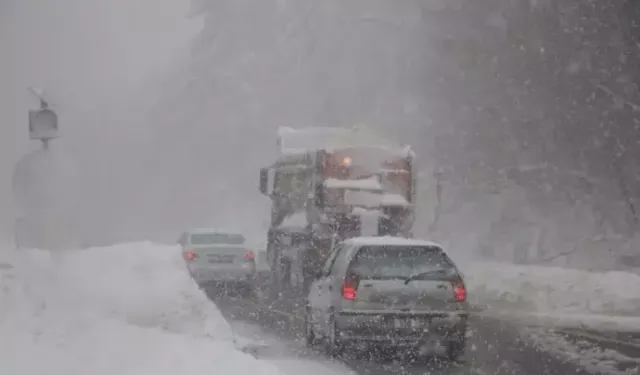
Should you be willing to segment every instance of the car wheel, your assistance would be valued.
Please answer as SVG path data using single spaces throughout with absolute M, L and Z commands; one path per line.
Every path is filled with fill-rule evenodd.
M 334 314 L 331 311 L 328 324 L 329 333 L 328 331 L 325 338 L 326 351 L 328 355 L 332 357 L 336 357 L 342 355 L 344 349 L 343 344 L 340 339 L 339 329 L 337 327 Z
M 447 342 L 446 351 L 447 358 L 451 361 L 456 361 L 465 354 L 466 346 L 466 330 L 462 330 L 461 332 L 457 332 L 452 335 Z
M 313 347 L 317 345 L 318 341 L 315 335 L 312 318 L 310 309 L 307 305 L 305 317 L 305 339 L 307 347 Z

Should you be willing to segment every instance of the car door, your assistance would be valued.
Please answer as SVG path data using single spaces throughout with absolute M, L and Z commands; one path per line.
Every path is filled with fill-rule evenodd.
M 311 310 L 311 314 L 316 322 L 319 317 L 318 312 L 322 310 L 321 306 L 322 302 L 322 292 L 324 288 L 325 278 L 328 274 L 332 264 L 335 260 L 338 253 L 335 247 L 325 262 L 322 269 L 314 281 L 312 282 L 308 296 L 308 303 Z
M 327 284 L 325 288 L 327 292 L 322 296 L 327 299 L 322 303 L 327 309 L 327 313 L 329 313 L 333 310 L 340 307 L 339 305 L 342 298 L 342 287 L 345 277 L 345 269 L 349 262 L 348 255 L 353 247 L 353 246 L 344 245 L 340 250 L 330 268 L 326 280 Z
M 327 332 L 330 315 L 333 305 L 334 295 L 336 291 L 334 287 L 336 276 L 334 272 L 337 262 L 339 262 L 346 246 L 342 245 L 338 245 L 335 250 L 331 259 L 323 270 L 323 274 L 318 284 L 318 312 L 319 318 L 318 322 L 320 323 L 322 332 Z
M 329 255 L 323 265 L 323 267 L 313 280 L 307 297 L 307 302 L 309 306 L 312 310 L 311 312 L 316 318 L 318 308 L 320 301 L 320 286 L 323 278 L 329 268 L 331 264 L 334 260 L 336 255 L 336 245 L 335 238 L 331 238 L 331 243 L 329 247 L 330 251 Z

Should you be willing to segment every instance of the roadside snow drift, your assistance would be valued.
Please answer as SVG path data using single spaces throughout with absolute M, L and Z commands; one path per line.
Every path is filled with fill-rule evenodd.
M 616 325 L 640 329 L 640 298 L 640 275 L 626 272 L 594 272 L 556 267 L 514 265 L 506 263 L 490 262 L 465 263 L 463 269 L 470 293 L 470 299 L 473 303 L 484 306 L 489 310 L 500 311 L 514 316 L 525 314 L 547 322 L 554 322 L 564 326 L 579 324 L 612 328 Z
M 33 250 L 17 253 L 0 253 L 0 359 L 2 373 L 23 375 L 50 374 L 80 375 L 187 374 L 278 374 L 276 368 L 235 349 L 232 330 L 218 310 L 197 287 L 186 271 L 178 249 L 172 246 L 157 246 L 147 242 L 61 253 Z

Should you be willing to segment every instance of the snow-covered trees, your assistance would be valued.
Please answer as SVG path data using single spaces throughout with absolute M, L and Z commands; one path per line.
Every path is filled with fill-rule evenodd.
M 640 8 L 634 1 L 532 1 L 528 0 L 479 2 L 455 0 L 438 9 L 426 9 L 425 14 L 432 22 L 431 45 L 439 48 L 439 63 L 435 64 L 442 79 L 439 85 L 446 96 L 434 94 L 431 114 L 436 124 L 454 118 L 456 129 L 441 142 L 444 146 L 433 157 L 450 168 L 448 178 L 458 184 L 469 183 L 475 185 L 476 200 L 493 201 L 492 194 L 482 193 L 483 187 L 505 179 L 524 191 L 527 199 L 509 209 L 523 212 L 520 206 L 529 204 L 528 219 L 520 215 L 521 219 L 538 228 L 557 227 L 557 234 L 546 233 L 540 261 L 575 248 L 570 264 L 580 257 L 593 257 L 599 250 L 602 258 L 615 256 L 620 247 L 620 238 L 629 237 L 638 231 L 637 204 L 640 184 L 637 170 L 639 129 L 637 113 L 639 99 L 637 66 L 640 56 L 637 16 Z M 443 101 L 455 100 L 457 111 L 436 107 Z M 498 247 L 507 238 L 497 236 L 491 243 Z M 452 201 L 466 201 L 468 194 Z M 482 182 L 472 176 L 483 175 Z

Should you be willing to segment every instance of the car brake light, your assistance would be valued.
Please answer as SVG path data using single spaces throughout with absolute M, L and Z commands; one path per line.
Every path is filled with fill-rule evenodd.
M 185 252 L 184 254 L 184 258 L 187 260 L 194 260 L 198 257 L 197 256 L 194 252 Z
M 349 300 L 355 300 L 359 281 L 357 278 L 347 278 L 344 282 L 342 288 L 342 295 L 344 299 Z
M 255 258 L 255 254 L 252 252 L 248 252 L 246 255 L 246 259 L 249 261 L 253 261 Z
M 466 299 L 466 295 L 467 293 L 466 288 L 462 280 L 458 279 L 452 282 L 454 297 L 454 298 L 456 302 L 464 302 Z

